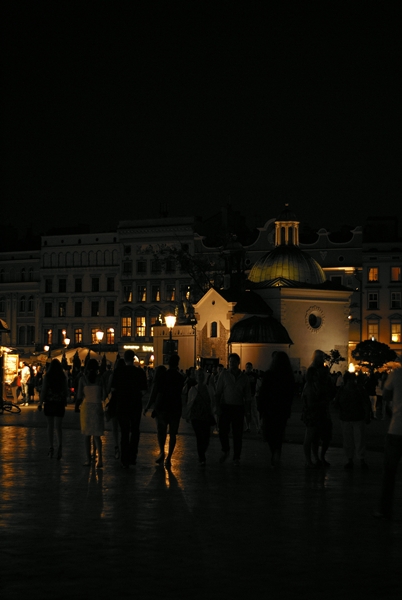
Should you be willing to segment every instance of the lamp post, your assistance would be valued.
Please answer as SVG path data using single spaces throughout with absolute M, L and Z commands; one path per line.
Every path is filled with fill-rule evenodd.
M 169 357 L 173 354 L 174 350 L 174 342 L 172 338 L 172 329 L 174 328 L 176 321 L 176 316 L 174 315 L 166 315 L 165 318 L 165 323 L 169 330 L 168 354 L 168 358 Z
M 100 330 L 98 330 L 95 335 L 99 345 L 99 356 L 101 353 L 101 343 L 103 339 L 104 335 L 104 332 Z

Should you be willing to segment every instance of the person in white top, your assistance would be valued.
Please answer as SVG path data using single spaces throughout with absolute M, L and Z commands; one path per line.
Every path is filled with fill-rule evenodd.
M 396 476 L 398 465 L 402 456 L 402 368 L 398 367 L 389 376 L 385 383 L 383 391 L 383 401 L 386 405 L 386 412 L 389 413 L 389 406 L 392 401 L 392 415 L 385 443 L 382 486 L 379 511 L 373 516 L 391 519 L 392 515 L 393 500 Z

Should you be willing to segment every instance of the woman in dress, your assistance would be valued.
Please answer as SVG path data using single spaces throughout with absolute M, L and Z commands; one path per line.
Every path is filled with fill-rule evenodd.
M 42 405 L 44 402 L 44 413 L 47 419 L 47 430 L 50 447 L 47 455 L 52 458 L 54 454 L 53 440 L 54 436 L 54 429 L 56 429 L 57 447 L 57 458 L 59 461 L 62 457 L 62 420 L 64 416 L 69 392 L 68 387 L 67 380 L 59 360 L 53 359 L 48 370 L 44 376 L 42 386 L 40 398 L 38 406 L 38 410 L 42 410 Z
M 104 432 L 104 417 L 103 402 L 106 397 L 106 392 L 102 378 L 99 373 L 99 367 L 97 359 L 90 359 L 85 372 L 79 381 L 76 406 L 81 406 L 80 413 L 81 432 L 84 436 L 85 459 L 84 466 L 90 466 L 91 462 L 91 436 L 94 436 L 95 445 L 97 453 L 97 458 L 96 467 L 100 469 L 103 465 L 102 458 L 102 444 L 101 437 Z
M 263 437 L 268 444 L 271 452 L 271 464 L 273 467 L 278 465 L 280 460 L 285 428 L 291 413 L 291 406 L 295 392 L 295 383 L 293 373 L 288 355 L 282 351 L 276 351 L 273 356 L 271 365 L 264 375 L 262 381 L 258 396 L 258 410 L 261 416 Z

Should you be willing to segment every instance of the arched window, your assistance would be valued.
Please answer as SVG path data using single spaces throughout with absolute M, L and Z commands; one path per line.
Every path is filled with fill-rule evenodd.
M 26 278 L 26 273 L 25 268 L 22 268 L 21 271 L 20 276 L 21 274 L 21 282 L 25 282 Z
M 33 267 L 30 267 L 28 273 L 28 279 L 29 281 L 33 281 L 34 275 L 34 271 Z
M 20 313 L 24 313 L 26 309 L 26 300 L 25 296 L 21 296 L 20 298 L 19 307 L 19 311 Z
M 210 337 L 217 337 L 217 322 L 211 322 L 210 331 Z
M 33 312 L 34 310 L 34 297 L 32 296 L 31 295 L 28 299 L 28 312 Z

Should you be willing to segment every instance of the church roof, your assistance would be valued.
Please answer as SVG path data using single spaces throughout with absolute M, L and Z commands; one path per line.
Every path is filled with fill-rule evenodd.
M 231 329 L 230 337 L 227 343 L 264 343 L 293 344 L 284 326 L 272 316 L 265 317 L 253 316 L 252 317 L 244 319 L 236 323 Z
M 280 285 L 287 287 L 291 286 L 295 287 L 299 284 L 318 285 L 324 283 L 326 279 L 325 275 L 320 265 L 308 254 L 304 252 L 297 246 L 291 244 L 287 245 L 283 244 L 276 247 L 265 255 L 255 263 L 250 272 L 248 280 L 256 284 L 265 283 L 264 287 L 272 287 Z
M 251 314 L 262 314 L 271 315 L 273 311 L 260 296 L 252 291 L 240 291 L 233 288 L 223 290 L 219 290 L 220 295 L 228 302 L 236 302 L 234 309 L 234 313 Z

